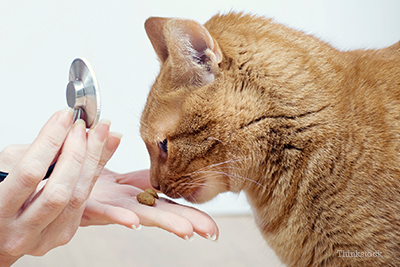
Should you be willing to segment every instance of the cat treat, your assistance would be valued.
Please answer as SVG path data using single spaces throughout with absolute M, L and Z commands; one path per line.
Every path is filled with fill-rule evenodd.
M 149 188 L 145 190 L 145 192 L 151 194 L 154 198 L 159 199 L 158 195 L 156 191 L 150 188 Z
M 155 200 L 157 197 L 157 199 L 159 198 L 157 194 L 154 190 L 149 188 L 150 189 L 147 189 L 143 192 L 139 193 L 136 198 L 137 198 L 138 202 L 145 205 L 152 206 L 155 204 Z

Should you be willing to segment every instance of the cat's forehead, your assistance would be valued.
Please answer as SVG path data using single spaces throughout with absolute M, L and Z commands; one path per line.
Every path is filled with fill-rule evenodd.
M 155 123 L 155 128 L 154 139 L 158 142 L 167 138 L 167 135 L 174 131 L 178 125 L 179 119 L 180 117 L 178 112 L 172 112 L 168 114 L 163 114 L 163 116 L 160 116 Z
M 154 84 L 150 92 L 146 106 L 142 114 L 141 127 L 141 134 L 143 138 L 149 142 L 154 143 L 160 142 L 168 137 L 168 135 L 175 130 L 178 124 L 183 97 L 179 92 L 173 91 L 168 94 L 168 90 L 163 90 L 163 87 L 159 87 L 160 83 Z

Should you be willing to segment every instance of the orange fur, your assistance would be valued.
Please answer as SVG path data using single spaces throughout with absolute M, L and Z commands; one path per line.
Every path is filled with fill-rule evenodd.
M 400 266 L 400 42 L 385 49 L 341 52 L 311 36 L 287 28 L 264 18 L 234 13 L 216 15 L 203 26 L 191 20 L 152 18 L 146 21 L 146 30 L 161 62 L 160 73 L 151 89 L 141 120 L 141 135 L 147 146 L 151 159 L 151 180 L 153 185 L 172 197 L 182 197 L 193 202 L 205 202 L 224 191 L 245 192 L 252 207 L 261 233 L 283 262 L 290 266 Z M 340 250 L 349 253 L 378 253 L 348 257 Z

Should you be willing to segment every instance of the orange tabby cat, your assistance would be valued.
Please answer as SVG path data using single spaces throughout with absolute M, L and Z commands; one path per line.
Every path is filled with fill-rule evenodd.
M 290 266 L 400 266 L 400 42 L 390 47 L 378 50 L 341 52 L 315 38 L 260 17 L 232 13 L 225 15 L 216 15 L 203 26 L 191 20 L 158 18 L 151 18 L 146 21 L 145 28 L 161 63 L 161 70 L 150 92 L 141 120 L 141 135 L 147 146 L 151 160 L 151 181 L 153 186 L 173 198 L 182 197 L 191 202 L 205 202 L 224 191 L 245 192 L 254 212 L 261 233 L 283 262 Z

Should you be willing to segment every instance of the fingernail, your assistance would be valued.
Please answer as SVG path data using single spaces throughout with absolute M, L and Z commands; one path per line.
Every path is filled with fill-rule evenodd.
M 187 241 L 192 242 L 194 239 L 194 235 L 193 235 L 190 237 L 189 238 L 186 234 L 184 237 L 184 239 Z
M 75 136 L 80 138 L 84 138 L 86 134 L 85 128 L 86 130 L 86 125 L 84 121 L 81 119 L 77 119 L 79 120 L 76 120 L 73 126 L 73 127 L 72 131 Z
M 116 132 L 111 132 L 110 135 L 119 139 L 122 139 L 123 135 L 122 133 Z
M 71 124 L 72 123 L 72 119 L 74 111 L 70 108 L 68 107 L 63 110 L 62 110 L 57 119 L 57 120 L 64 128 L 68 128 Z
M 208 240 L 215 241 L 217 240 L 217 238 L 216 234 L 215 234 L 211 236 L 211 235 L 207 233 L 206 235 Z
M 95 129 L 95 136 L 98 141 L 103 142 L 104 142 L 105 138 L 106 138 L 109 131 L 109 128 L 111 124 L 111 121 L 107 119 L 101 119 Z
M 130 226 L 133 227 L 131 228 L 138 231 L 143 227 L 139 224 L 138 226 L 134 225 Z
M 107 142 L 106 143 L 106 149 L 110 151 L 116 150 L 119 145 L 121 140 L 121 139 L 123 135 L 121 133 L 115 132 L 110 132 L 110 134 Z M 111 138 L 112 137 L 114 138 Z
M 69 113 L 71 115 L 75 114 L 74 113 L 73 109 L 69 107 L 67 107 L 65 108 L 61 111 Z

